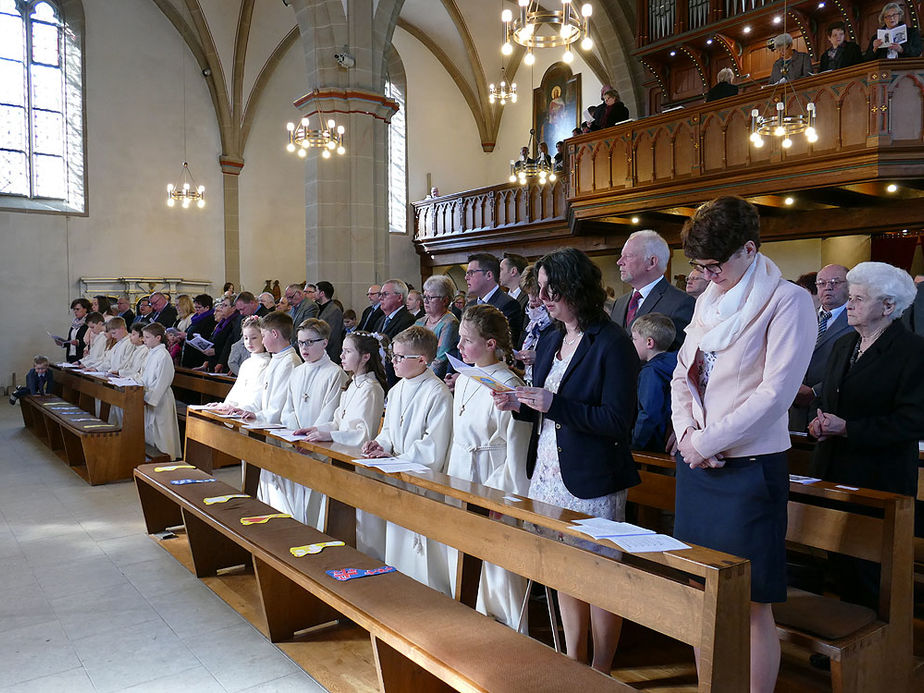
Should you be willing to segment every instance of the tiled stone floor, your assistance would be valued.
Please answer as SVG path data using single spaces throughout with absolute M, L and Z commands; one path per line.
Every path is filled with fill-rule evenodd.
M 67 693 L 89 691 L 253 691 L 325 691 L 322 687 L 146 535 L 135 488 L 129 481 L 91 488 L 23 427 L 19 406 L 11 408 L 3 398 L 0 415 L 0 691 Z M 215 474 L 232 484 L 239 479 L 239 469 L 229 468 Z

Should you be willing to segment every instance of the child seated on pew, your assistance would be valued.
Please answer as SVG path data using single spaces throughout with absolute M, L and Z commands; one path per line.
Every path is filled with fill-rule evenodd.
M 259 420 L 268 423 L 277 424 L 281 422 L 282 411 L 285 405 L 289 379 L 293 370 L 300 364 L 301 360 L 290 342 L 293 329 L 293 321 L 289 315 L 279 310 L 264 316 L 260 322 L 260 328 L 263 346 L 272 357 L 264 372 L 261 396 L 256 409 L 236 408 L 232 413 L 240 414 L 245 421 Z M 269 473 L 261 472 L 261 478 Z
M 49 369 L 49 359 L 43 355 L 35 355 L 33 359 L 33 367 L 27 372 L 26 379 L 26 385 L 18 387 L 10 396 L 9 401 L 11 405 L 15 405 L 19 398 L 29 394 L 36 395 L 44 395 L 53 394 L 54 381 L 52 372 Z
M 638 376 L 637 395 L 638 410 L 631 445 L 632 450 L 645 450 L 664 453 L 671 419 L 671 406 L 670 383 L 677 364 L 677 352 L 668 351 L 675 338 L 675 328 L 671 318 L 659 313 L 650 313 L 640 316 L 631 325 L 631 337 L 637 353 L 643 364 Z
M 112 342 L 112 347 L 106 351 L 102 362 L 98 370 L 116 374 L 121 369 L 128 366 L 135 348 L 132 343 L 127 329 L 125 320 L 121 317 L 113 317 L 106 322 L 106 331 L 110 342 Z
M 332 420 L 296 432 L 306 434 L 309 441 L 329 441 L 352 446 L 360 446 L 373 438 L 378 432 L 384 408 L 386 377 L 380 353 L 382 347 L 378 338 L 369 332 L 350 332 L 344 340 L 341 353 L 341 366 L 351 377 L 348 387 L 342 395 Z M 356 546 L 359 551 L 384 561 L 385 521 L 378 517 L 357 508 L 356 513 Z
M 453 434 L 447 471 L 449 475 L 524 496 L 529 492 L 529 481 L 526 474 L 527 457 L 531 428 L 528 423 L 515 420 L 510 411 L 501 411 L 493 406 L 492 390 L 468 376 L 460 375 L 455 383 L 454 396 Z M 512 389 L 525 384 L 513 369 L 513 347 L 507 319 L 501 311 L 489 304 L 479 304 L 466 309 L 459 327 L 458 348 L 463 361 L 479 368 L 501 383 Z M 528 580 L 485 561 L 482 567 L 476 607 L 478 611 L 522 632 L 526 632 L 525 618 L 520 622 L 520 614 L 526 597 Z M 458 562 L 458 552 L 450 548 L 450 574 L 455 575 Z
M 182 457 L 182 447 L 179 434 L 176 406 L 171 387 L 175 371 L 172 359 L 166 348 L 165 339 L 165 328 L 158 322 L 143 325 L 143 342 L 149 353 L 142 371 L 142 383 L 144 387 L 144 405 L 145 443 L 174 460 Z
M 105 319 L 102 314 L 95 312 L 90 312 L 86 318 L 86 324 L 88 327 L 85 338 L 89 348 L 80 360 L 75 364 L 86 370 L 95 370 L 102 362 L 107 346 L 107 336 L 105 333 Z
M 393 456 L 422 464 L 436 472 L 444 472 L 452 433 L 452 396 L 448 388 L 427 366 L 436 356 L 437 336 L 422 326 L 412 326 L 394 337 L 391 356 L 398 382 L 389 392 L 383 427 L 377 437 L 362 446 L 364 456 L 372 458 Z M 386 526 L 384 560 L 405 574 L 450 596 L 454 593 L 455 575 L 449 576 L 447 546 L 389 522 Z
M 347 374 L 331 360 L 326 351 L 331 328 L 326 322 L 310 317 L 298 326 L 297 340 L 304 363 L 294 369 L 289 379 L 287 396 L 281 419 L 282 424 L 288 429 L 299 430 L 332 420 L 334 414 L 347 383 Z M 261 473 L 260 497 L 271 506 L 289 514 L 299 521 L 322 530 L 325 523 L 326 507 L 326 496 L 302 485 L 278 475 L 266 478 L 266 484 Z
M 242 323 L 242 343 L 251 356 L 242 362 L 238 376 L 224 401 L 207 405 L 209 409 L 223 413 L 228 413 L 235 409 L 249 411 L 254 411 L 260 408 L 263 390 L 265 372 L 272 356 L 264 349 L 261 327 L 261 319 L 256 316 L 248 316 Z
M 133 323 L 129 332 L 129 338 L 133 348 L 126 363 L 116 371 L 119 377 L 128 378 L 132 378 L 140 382 L 142 370 L 147 359 L 149 352 L 143 341 L 143 330 L 145 323 Z

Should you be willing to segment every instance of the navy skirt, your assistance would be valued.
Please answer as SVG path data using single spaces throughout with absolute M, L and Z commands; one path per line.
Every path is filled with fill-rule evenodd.
M 724 467 L 717 469 L 691 469 L 677 454 L 675 538 L 748 559 L 751 563 L 751 601 L 761 603 L 786 602 L 786 560 L 785 539 L 787 528 L 787 509 L 789 486 L 787 455 L 783 452 L 752 457 L 726 458 Z

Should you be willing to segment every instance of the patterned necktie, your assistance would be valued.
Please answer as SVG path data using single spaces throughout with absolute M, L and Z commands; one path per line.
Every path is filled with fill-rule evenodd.
M 628 328 L 634 320 L 642 297 L 639 291 L 637 289 L 633 294 L 628 305 L 625 323 L 626 328 Z
M 816 344 L 820 341 L 827 328 L 828 321 L 833 314 L 823 309 L 819 311 L 818 328 L 816 340 Z

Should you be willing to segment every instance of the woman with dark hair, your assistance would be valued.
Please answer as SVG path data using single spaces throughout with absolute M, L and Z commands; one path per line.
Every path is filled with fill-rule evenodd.
M 214 311 L 212 307 L 213 299 L 209 294 L 199 294 L 193 298 L 193 307 L 194 311 L 189 325 L 186 330 L 186 340 L 192 339 L 197 334 L 209 339 L 215 327 Z M 206 354 L 184 342 L 183 350 L 181 358 L 181 366 L 188 368 L 199 368 L 206 360 Z
M 55 339 L 57 345 L 66 349 L 66 360 L 71 363 L 80 361 L 87 346 L 85 338 L 88 328 L 86 324 L 86 318 L 91 309 L 91 304 L 86 298 L 77 298 L 69 305 L 75 315 L 66 340 Z
M 845 25 L 843 21 L 836 21 L 829 24 L 826 28 L 826 35 L 831 47 L 821 55 L 820 72 L 847 67 L 863 62 L 863 55 L 858 45 L 854 42 L 845 40 Z
M 110 299 L 104 295 L 98 295 L 93 297 L 91 304 L 91 312 L 97 312 L 108 318 L 111 311 L 111 306 Z
M 801 275 L 796 279 L 794 283 L 808 291 L 812 297 L 814 307 L 817 313 L 820 306 L 820 298 L 818 294 L 818 287 L 816 283 L 817 277 L 817 272 L 809 272 Z
M 513 411 L 515 418 L 533 423 L 527 459 L 527 475 L 531 480 L 528 497 L 588 514 L 615 520 L 624 520 L 626 489 L 640 482 L 629 446 L 636 405 L 636 382 L 639 364 L 634 347 L 624 330 L 608 319 L 603 309 L 605 295 L 600 269 L 581 251 L 570 248 L 549 253 L 535 264 L 540 299 L 558 328 L 545 333 L 538 342 L 533 370 L 533 387 L 517 387 L 513 398 L 502 392 L 494 396 L 497 408 Z M 588 625 L 593 625 L 593 668 L 609 674 L 621 627 L 620 617 L 560 592 L 559 598 L 569 658 L 588 662 Z M 593 551 L 607 552 L 599 545 L 554 533 L 557 538 Z
M 784 278 L 775 264 L 758 252 L 760 223 L 756 207 L 738 197 L 723 197 L 702 205 L 684 225 L 682 235 L 684 253 L 711 284 L 698 299 L 671 384 L 672 420 L 677 439 L 675 450 L 677 463 L 675 537 L 751 560 L 750 691 L 773 691 L 779 666 L 780 648 L 771 603 L 786 601 L 786 559 L 785 542 L 789 484 L 786 451 L 790 446 L 787 412 L 796 395 L 812 354 L 817 331 L 816 317 L 809 294 Z

